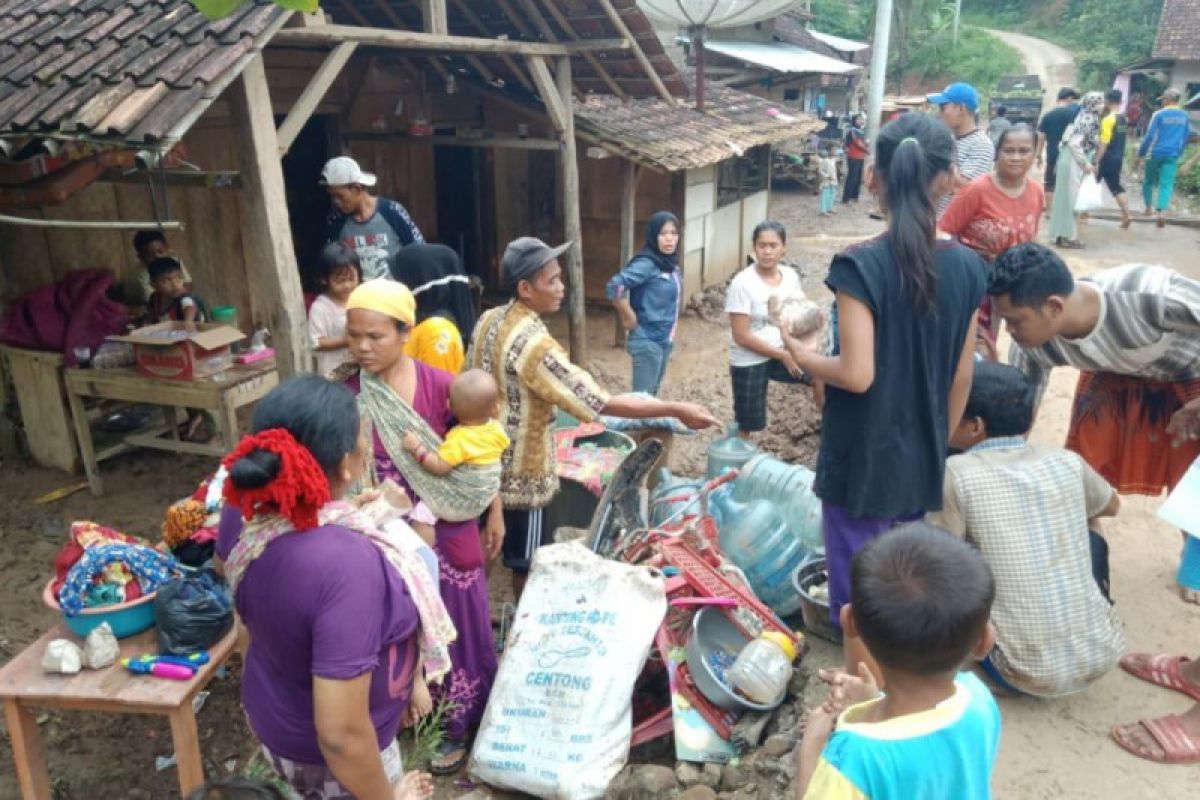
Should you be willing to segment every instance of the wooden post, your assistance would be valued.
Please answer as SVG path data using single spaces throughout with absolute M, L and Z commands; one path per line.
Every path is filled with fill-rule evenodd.
M 433 34 L 448 35 L 448 21 L 445 0 L 421 0 L 421 5 L 425 32 Z
M 247 273 L 255 323 L 264 325 L 270 330 L 280 377 L 285 378 L 307 369 L 308 355 L 305 308 L 290 226 L 283 176 L 269 91 L 263 60 L 260 54 L 252 60 L 230 91 L 231 108 L 238 142 L 238 157 L 244 188 L 243 240 L 246 252 Z
M 571 60 L 569 56 L 558 57 L 555 77 L 566 126 L 562 132 L 561 165 L 564 207 L 564 230 L 566 239 L 573 243 L 567 254 L 566 272 L 569 280 L 568 308 L 570 353 L 573 362 L 586 369 L 586 321 L 584 301 L 584 276 L 582 253 L 582 228 L 579 189 L 579 177 L 573 111 Z
M 621 163 L 621 193 L 619 253 L 620 266 L 623 268 L 633 257 L 636 240 L 636 188 L 638 173 L 637 165 L 632 160 L 624 159 Z M 623 347 L 626 341 L 627 334 L 619 314 L 614 309 L 614 347 Z

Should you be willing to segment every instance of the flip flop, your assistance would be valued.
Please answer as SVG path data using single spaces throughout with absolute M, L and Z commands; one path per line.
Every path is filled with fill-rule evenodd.
M 1129 725 L 1115 726 L 1110 731 L 1113 740 L 1121 747 L 1137 757 L 1157 763 L 1168 764 L 1193 764 L 1200 763 L 1200 741 L 1193 739 L 1183 724 L 1181 718 L 1175 715 L 1169 715 L 1158 718 L 1140 720 Z M 1163 751 L 1162 757 L 1149 753 L 1133 738 L 1129 735 L 1128 730 L 1139 725 Z
M 1182 664 L 1191 660 L 1182 656 L 1175 657 L 1164 654 L 1153 655 L 1144 653 L 1129 653 L 1119 660 L 1120 667 L 1133 676 L 1151 684 L 1179 692 L 1196 701 L 1200 701 L 1200 686 L 1193 685 L 1184 679 L 1181 673 Z
M 469 753 L 469 748 L 467 742 L 457 742 L 448 740 L 442 742 L 434 759 L 429 763 L 429 773 L 438 776 L 447 776 L 459 772 L 465 764 Z M 437 763 L 438 760 L 448 759 L 455 754 L 458 756 L 442 764 Z
M 1076 239 L 1058 239 L 1054 245 L 1062 249 L 1084 249 L 1085 245 L 1080 241 Z

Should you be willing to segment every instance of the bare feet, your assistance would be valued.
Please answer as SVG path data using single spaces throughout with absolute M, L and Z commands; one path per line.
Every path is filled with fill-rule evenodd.
M 1200 590 L 1194 589 L 1180 585 L 1179 587 L 1181 599 L 1185 602 L 1200 605 Z
M 432 797 L 434 790 L 433 778 L 427 773 L 415 771 L 410 771 L 405 774 L 394 790 L 394 800 L 425 800 Z

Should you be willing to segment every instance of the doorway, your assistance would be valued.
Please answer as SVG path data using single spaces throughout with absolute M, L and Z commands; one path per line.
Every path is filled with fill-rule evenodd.
M 476 148 L 438 145 L 434 147 L 437 227 L 440 242 L 452 248 L 459 254 L 467 273 L 488 280 L 492 255 L 487 243 L 483 198 L 488 190 L 483 178 L 486 151 Z
M 330 210 L 329 198 L 319 183 L 322 168 L 329 158 L 340 153 L 340 147 L 336 145 L 338 120 L 334 114 L 313 114 L 281 161 L 294 250 L 304 289 L 310 293 L 319 293 L 321 288 L 317 274 L 317 263 L 325 242 L 326 224 Z M 284 118 L 278 116 L 277 124 Z

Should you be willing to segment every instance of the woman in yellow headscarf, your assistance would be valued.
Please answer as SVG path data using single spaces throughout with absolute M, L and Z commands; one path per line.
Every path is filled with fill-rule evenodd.
M 494 502 L 482 534 L 477 521 L 449 522 L 419 515 L 429 513 L 404 474 L 420 469 L 399 442 L 404 432 L 426 424 L 438 437 L 444 437 L 451 424 L 448 399 L 453 375 L 410 357 L 405 353 L 417 315 L 414 295 L 401 283 L 380 279 L 361 284 L 347 299 L 347 343 L 357 367 L 342 373 L 345 383 L 359 398 L 360 411 L 370 426 L 374 476 L 380 480 L 390 478 L 400 485 L 415 504 L 415 521 L 435 525 L 435 550 L 439 557 L 441 596 L 459 635 L 450 648 L 452 671 L 435 694 L 452 699 L 455 705 L 448 714 L 446 743 L 431 765 L 431 771 L 442 774 L 457 770 L 466 759 L 469 734 L 482 716 L 497 667 L 484 568 L 487 559 L 497 556 L 503 536 L 503 521 L 499 502 Z

